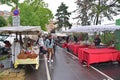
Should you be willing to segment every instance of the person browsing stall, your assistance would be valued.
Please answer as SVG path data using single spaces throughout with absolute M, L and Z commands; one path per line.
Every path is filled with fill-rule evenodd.
M 45 45 L 47 49 L 48 54 L 47 57 L 49 63 L 50 61 L 51 59 L 51 62 L 53 62 L 54 50 L 54 39 L 53 41 L 52 35 L 49 35 L 45 42 Z
M 93 42 L 94 42 L 95 46 L 99 46 L 101 41 L 101 38 L 100 40 L 99 35 L 96 35 L 96 36 Z
M 44 43 L 41 33 L 39 36 L 38 34 L 38 39 L 37 43 L 39 47 L 39 51 L 41 52 L 38 53 L 43 54 L 43 51 Z

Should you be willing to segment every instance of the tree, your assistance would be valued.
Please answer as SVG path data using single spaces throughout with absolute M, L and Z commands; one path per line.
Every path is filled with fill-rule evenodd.
M 7 22 L 1 15 L 0 18 L 0 27 L 7 26 Z
M 81 9 L 85 8 L 79 3 L 81 3 L 86 7 L 88 8 L 86 10 L 88 19 L 86 20 L 90 21 L 90 23 L 97 25 L 97 24 L 101 24 L 101 20 L 105 17 L 109 20 L 113 20 L 113 16 L 119 15 L 118 14 L 118 13 L 120 10 L 120 3 L 117 2 L 120 0 L 77 0 L 77 2 L 76 2 L 79 8 L 75 11 L 79 12 L 78 16 L 77 15 L 77 19 L 81 19 L 82 22 L 81 16 L 79 16 L 79 15 L 83 15 L 83 13 L 80 13 L 83 11 Z M 87 6 L 84 5 L 88 4 L 87 5 Z
M 18 6 L 18 1 L 20 0 L 0 0 L 1 3 L 3 4 L 7 4 L 8 6 L 12 6 L 13 8 L 14 5 Z
M 77 0 L 76 3 L 78 5 L 78 9 L 77 9 L 73 12 L 76 12 L 77 10 L 78 14 L 75 18 L 72 19 L 78 19 L 77 23 L 82 22 L 79 24 L 84 25 L 90 25 L 90 23 L 88 15 L 88 11 L 90 7 L 89 8 L 90 2 L 90 0 Z
M 68 7 L 68 5 L 67 7 L 64 3 L 60 3 L 62 4 L 58 7 L 57 12 L 55 16 L 57 17 L 57 21 L 58 22 L 54 23 L 58 25 L 57 29 L 59 30 L 63 28 L 61 27 L 64 27 L 66 31 L 67 28 L 71 28 L 72 25 L 69 23 L 69 18 L 71 14 L 71 13 L 67 11 Z
M 42 0 L 25 0 L 25 2 L 32 5 L 36 7 L 35 10 L 39 7 L 47 7 L 48 4 L 46 3 Z
M 113 16 L 115 16 L 119 14 L 118 12 L 120 11 L 119 7 L 120 9 L 120 4 L 116 1 L 118 0 L 110 0 L 112 1 L 108 0 L 103 0 L 105 1 L 98 0 L 98 2 L 95 1 L 93 6 L 91 7 L 92 11 L 89 15 L 92 17 L 90 18 L 94 20 L 94 24 L 97 24 L 95 25 L 100 24 L 101 24 L 101 19 L 105 17 L 109 20 L 113 20 Z M 108 3 L 109 1 L 109 5 Z M 95 8 L 94 9 L 94 7 L 95 7 Z
M 120 0 L 116 0 L 118 1 L 119 4 L 120 2 Z
M 53 18 L 53 15 L 51 11 L 47 8 L 39 6 L 38 5 L 36 9 L 35 2 L 34 1 L 31 3 L 29 3 L 25 1 L 24 3 L 19 4 L 20 14 L 20 24 L 23 26 L 41 26 L 42 31 L 43 30 L 46 30 L 46 26 L 45 28 L 46 24 L 48 24 L 50 19 Z M 10 16 L 9 21 L 11 25 L 12 23 L 11 17 Z
M 10 6 L 13 6 L 12 3 L 16 4 L 16 8 L 19 7 L 20 11 L 20 21 L 21 25 L 25 26 L 29 25 L 27 26 L 42 26 L 40 27 L 44 30 L 46 30 L 46 29 L 45 25 L 48 24 L 50 19 L 53 18 L 53 15 L 51 11 L 47 8 L 47 4 L 42 0 L 25 0 L 23 4 L 22 2 L 21 5 L 18 1 L 20 0 L 0 0 L 0 1 L 2 4 L 6 4 Z M 12 26 L 12 16 L 10 16 L 8 21 Z M 15 8 L 14 6 L 12 10 L 16 9 Z

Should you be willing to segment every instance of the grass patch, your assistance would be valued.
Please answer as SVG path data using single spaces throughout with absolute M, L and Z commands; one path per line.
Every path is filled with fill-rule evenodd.
M 0 61 L 5 59 L 8 58 L 8 55 L 4 55 L 0 57 Z

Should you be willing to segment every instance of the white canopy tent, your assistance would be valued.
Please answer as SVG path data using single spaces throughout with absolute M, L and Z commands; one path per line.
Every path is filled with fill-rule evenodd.
M 74 32 L 78 33 L 76 32 L 81 32 L 88 33 L 97 32 L 108 31 L 112 31 L 119 30 L 120 28 L 120 26 L 110 25 L 90 25 L 86 26 L 77 26 L 79 27 L 73 26 L 74 27 L 68 30 L 62 32 L 68 33 L 72 33 L 71 32 L 73 33 Z
M 5 34 L 9 33 L 7 34 L 16 33 L 26 34 L 30 35 L 30 34 L 34 35 L 35 33 L 35 35 L 40 33 L 41 31 L 40 26 L 19 26 L 17 27 L 0 27 L 0 33 L 7 33 Z
M 68 35 L 64 33 L 63 33 L 55 33 L 55 36 L 60 36 L 63 37 Z
M 19 27 L 15 26 L 17 27 L 0 27 L 0 34 L 14 34 L 18 33 L 16 34 L 27 35 L 37 35 L 41 33 L 41 31 L 40 26 L 17 26 Z M 11 47 L 12 49 L 11 48 L 12 54 L 12 63 L 13 63 L 15 68 L 18 68 L 16 67 L 20 64 L 33 64 L 37 65 L 35 66 L 37 70 L 39 66 L 39 56 L 38 54 L 37 58 L 33 59 L 30 58 L 26 59 L 18 59 L 18 55 L 20 52 L 22 48 L 21 46 L 22 44 L 14 42 L 14 44 L 13 42 Z M 39 48 L 36 46 L 35 45 L 36 49 L 32 50 L 37 54 L 39 53 Z M 24 41 L 25 44 L 24 45 L 25 48 L 26 46 L 26 48 L 23 49 L 26 49 L 27 50 L 27 45 L 26 44 L 28 40 L 26 38 Z

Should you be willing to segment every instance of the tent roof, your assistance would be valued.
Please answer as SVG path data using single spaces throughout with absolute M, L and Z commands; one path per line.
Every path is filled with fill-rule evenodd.
M 68 36 L 64 33 L 55 33 L 56 36 L 62 36 L 60 37 Z
M 120 26 L 110 25 L 91 25 L 87 26 L 80 26 L 76 27 L 78 26 L 72 26 L 74 27 L 68 30 L 62 32 L 65 32 L 67 33 L 72 32 L 82 32 L 86 33 L 97 32 L 108 31 L 112 31 L 119 30 L 120 28 Z
M 28 34 L 39 34 L 41 31 L 40 26 L 20 26 L 16 27 L 0 27 L 0 33 L 15 33 Z

